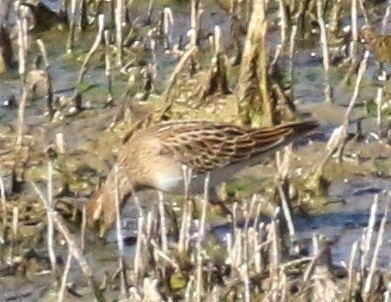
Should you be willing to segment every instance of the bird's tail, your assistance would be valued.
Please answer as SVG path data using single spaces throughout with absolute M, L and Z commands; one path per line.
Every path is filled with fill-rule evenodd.
M 255 151 L 259 152 L 263 152 L 289 143 L 295 139 L 309 132 L 318 126 L 320 124 L 314 120 L 306 120 L 308 121 L 297 122 L 284 124 L 279 126 L 255 129 L 250 130 L 249 133 L 256 143 Z

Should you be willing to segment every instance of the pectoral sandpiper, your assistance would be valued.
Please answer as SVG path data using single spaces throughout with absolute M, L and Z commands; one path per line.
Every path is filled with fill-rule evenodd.
M 383 63 L 391 63 L 391 55 L 390 51 L 391 45 L 391 35 L 380 35 L 375 32 L 373 27 L 367 25 L 362 28 L 361 33 L 362 37 L 368 45 L 369 50 L 371 51 L 378 62 Z
M 99 236 L 104 236 L 115 220 L 115 194 L 118 180 L 118 192 L 122 204 L 131 193 L 133 189 L 137 191 L 147 187 L 167 192 L 184 193 L 185 174 L 184 169 L 192 172 L 188 190 L 189 194 L 197 194 L 203 192 L 205 176 L 210 172 L 210 187 L 212 188 L 222 182 L 229 179 L 237 172 L 246 167 L 260 163 L 267 157 L 283 146 L 313 129 L 319 124 L 315 121 L 308 121 L 293 123 L 267 128 L 244 128 L 232 125 L 205 121 L 170 121 L 157 124 L 145 130 L 136 131 L 124 143 L 118 157 L 117 170 L 112 169 L 103 185 L 92 197 L 88 202 L 86 206 L 88 225 L 92 227 L 99 221 L 100 227 Z

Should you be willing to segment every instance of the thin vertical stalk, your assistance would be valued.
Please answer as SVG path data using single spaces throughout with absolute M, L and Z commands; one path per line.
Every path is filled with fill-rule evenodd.
M 70 21 L 69 28 L 69 32 L 66 49 L 67 53 L 70 54 L 72 53 L 74 45 L 75 32 L 76 24 L 76 10 L 77 6 L 76 4 L 76 0 L 71 0 Z
M 384 87 L 379 87 L 377 90 L 376 98 L 377 110 L 377 124 L 379 132 L 379 136 L 381 136 L 382 122 L 382 116 L 383 92 Z
M 147 19 L 147 25 L 150 25 L 152 23 L 152 19 L 153 7 L 154 0 L 149 0 L 148 8 Z
M 197 294 L 196 301 L 199 302 L 203 301 L 202 296 L 203 298 L 203 281 L 202 274 L 203 270 L 202 263 L 203 262 L 202 247 L 205 234 L 205 229 L 206 211 L 209 198 L 210 173 L 208 172 L 205 178 L 204 183 L 204 197 L 202 201 L 203 202 L 202 206 L 201 219 L 198 233 L 197 248 L 197 273 L 196 292 Z
M 323 18 L 323 14 L 324 4 L 323 0 L 317 0 L 317 13 L 318 21 L 320 29 L 320 41 L 322 49 L 323 57 L 323 65 L 325 76 L 325 92 L 324 90 L 325 97 L 325 101 L 328 102 L 332 103 L 333 101 L 332 92 L 332 88 L 330 83 L 329 72 L 329 54 L 328 47 L 326 30 L 325 23 Z
M 353 282 L 354 266 L 354 262 L 356 258 L 358 246 L 358 241 L 356 241 L 352 246 L 352 250 L 351 252 L 348 270 L 348 281 L 347 285 L 348 291 L 348 301 L 351 301 L 351 298 L 353 286 Z
M 18 108 L 17 128 L 16 133 L 16 140 L 15 144 L 17 149 L 21 148 L 23 143 L 24 127 L 24 121 L 25 109 L 27 101 L 27 88 L 25 85 L 22 90 L 21 99 Z
M 127 290 L 127 280 L 125 264 L 124 253 L 124 243 L 121 226 L 121 219 L 120 196 L 119 189 L 118 168 L 117 164 L 114 168 L 115 172 L 116 189 L 115 190 L 115 199 L 116 221 L 117 244 L 118 248 L 118 258 L 120 274 L 120 292 L 123 297 L 128 297 Z
M 369 296 L 370 292 L 373 287 L 372 281 L 374 276 L 377 263 L 380 249 L 383 243 L 384 239 L 385 226 L 387 221 L 388 215 L 389 202 L 388 202 L 382 219 L 380 225 L 376 242 L 373 254 L 372 259 L 369 270 L 369 273 L 365 283 L 363 292 L 364 300 L 365 301 L 369 300 Z
M 391 0 L 389 0 L 388 3 L 385 14 L 382 20 L 381 33 L 383 36 L 385 33 L 387 25 L 389 22 L 390 18 L 391 4 Z
M 47 180 L 48 180 L 47 185 L 47 211 L 48 229 L 47 238 L 49 258 L 51 264 L 52 274 L 56 281 L 57 275 L 57 269 L 56 258 L 54 250 L 54 226 L 52 217 L 50 213 L 54 211 L 53 196 L 53 183 L 52 179 L 53 173 L 53 163 L 50 159 L 48 163 Z
M 21 7 L 17 7 L 16 9 L 18 12 L 18 17 L 16 21 L 17 23 L 17 29 L 18 37 L 17 35 L 18 53 L 18 59 L 19 63 L 18 67 L 18 71 L 22 81 L 24 81 L 27 70 L 27 46 L 25 42 L 26 41 L 27 29 L 25 13 L 25 9 Z
M 117 4 L 115 10 L 115 22 L 116 34 L 117 54 L 117 66 L 121 67 L 123 62 L 123 33 L 122 26 L 124 19 L 124 0 L 117 0 Z
M 105 73 L 107 84 L 107 98 L 106 103 L 107 105 L 112 103 L 113 101 L 113 97 L 112 88 L 113 84 L 112 77 L 112 55 L 110 43 L 110 33 L 109 29 L 104 31 L 105 49 Z
M 290 37 L 289 52 L 289 64 L 288 73 L 290 80 L 291 84 L 290 87 L 290 91 L 291 99 L 294 100 L 294 71 L 293 73 L 294 67 L 294 62 L 295 46 L 297 31 L 297 25 L 295 24 L 296 25 L 292 25 Z
M 6 199 L 5 190 L 5 186 L 3 178 L 1 174 L 1 165 L 0 168 L 0 194 L 1 200 L 2 218 L 2 223 L 5 228 L 7 222 L 6 207 Z
M 72 255 L 70 251 L 68 251 L 68 254 L 66 263 L 62 279 L 61 284 L 58 295 L 58 297 L 57 301 L 60 302 L 64 301 L 64 297 L 66 286 L 66 284 L 70 270 L 72 261 Z
M 357 4 L 357 0 L 352 0 L 351 3 L 351 22 L 352 30 L 351 35 L 352 35 L 351 39 L 350 48 L 350 54 L 351 58 L 356 58 L 357 54 L 358 31 L 358 23 Z
M 166 255 L 168 251 L 167 229 L 165 213 L 164 202 L 164 196 L 163 192 L 159 191 L 158 193 L 159 201 L 159 210 L 161 229 L 160 227 L 161 233 L 162 250 Z
M 283 51 L 284 49 L 285 51 L 285 46 L 287 38 L 288 27 L 288 23 L 287 18 L 285 7 L 284 0 L 278 0 L 279 11 L 280 27 L 280 39 Z

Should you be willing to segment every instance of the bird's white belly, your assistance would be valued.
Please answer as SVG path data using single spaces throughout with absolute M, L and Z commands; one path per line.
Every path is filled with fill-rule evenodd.
M 183 175 L 176 173 L 169 172 L 165 171 L 160 171 L 156 173 L 154 179 L 155 187 L 162 191 L 169 192 L 178 192 L 179 188 L 183 190 Z
M 172 164 L 174 165 L 165 165 L 164 168 L 158 169 L 154 173 L 154 187 L 162 191 L 183 194 L 185 193 L 184 178 L 184 172 L 181 165 Z M 211 189 L 218 185 L 222 182 L 231 179 L 236 173 L 249 165 L 257 164 L 263 159 L 265 158 L 265 153 L 259 156 L 245 162 L 241 162 L 220 168 L 216 168 L 210 172 L 209 188 Z M 198 174 L 199 175 L 194 174 L 191 176 L 191 180 L 189 184 L 189 194 L 201 194 L 204 192 L 206 173 Z

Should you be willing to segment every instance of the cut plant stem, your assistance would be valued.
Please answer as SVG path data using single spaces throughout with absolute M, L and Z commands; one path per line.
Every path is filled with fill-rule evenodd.
M 93 55 L 97 50 L 101 43 L 103 38 L 104 26 L 104 16 L 105 15 L 101 14 L 98 17 L 98 32 L 95 40 L 83 63 L 81 69 L 79 73 L 78 82 L 78 84 L 80 84 L 87 70 L 87 66 Z
M 116 183 L 115 196 L 116 218 L 116 224 L 117 240 L 118 252 L 118 256 L 120 275 L 120 292 L 123 297 L 128 297 L 127 289 L 128 287 L 127 277 L 126 270 L 124 255 L 124 244 L 121 225 L 121 211 L 120 202 L 119 189 L 118 168 L 117 164 L 114 168 L 116 175 Z
M 77 7 L 76 2 L 78 1 L 74 0 L 71 0 L 71 6 L 69 20 L 70 18 L 69 28 L 69 32 L 66 49 L 67 53 L 67 54 L 71 54 L 73 51 L 75 35 L 76 23 L 76 9 Z
M 326 30 L 325 23 L 323 18 L 323 14 L 324 6 L 323 0 L 317 0 L 317 13 L 318 21 L 320 29 L 320 41 L 322 49 L 323 57 L 323 65 L 325 77 L 325 92 L 324 90 L 325 97 L 325 101 L 331 103 L 333 102 L 333 95 L 332 88 L 330 83 L 329 72 L 330 67 L 329 64 L 329 54 L 328 47 Z
M 124 10 L 125 12 L 124 0 L 117 0 L 117 4 L 115 10 L 115 20 L 116 34 L 117 54 L 117 66 L 120 67 L 123 65 L 123 30 L 122 25 L 125 19 Z
M 106 105 L 111 105 L 113 101 L 112 86 L 113 86 L 112 79 L 112 53 L 110 43 L 110 33 L 109 29 L 104 31 L 105 49 L 105 73 L 107 84 L 107 96 Z

